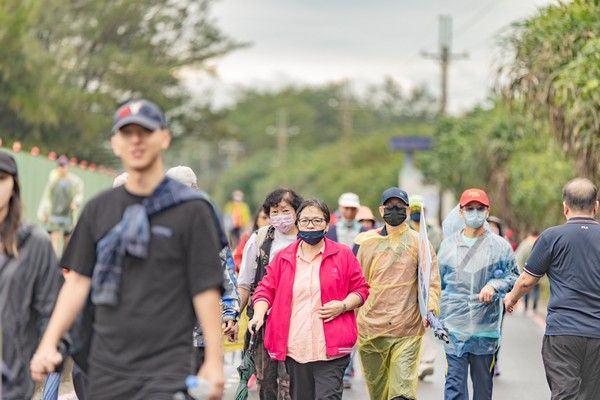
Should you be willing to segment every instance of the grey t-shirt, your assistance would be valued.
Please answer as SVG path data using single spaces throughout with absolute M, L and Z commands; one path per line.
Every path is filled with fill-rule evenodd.
M 570 218 L 566 224 L 550 228 L 543 232 L 537 240 L 523 270 L 534 276 L 540 277 L 547 273 L 550 283 L 550 301 L 548 307 L 546 330 L 546 335 L 570 335 L 596 338 L 600 338 L 600 225 L 592 218 L 578 218 Z

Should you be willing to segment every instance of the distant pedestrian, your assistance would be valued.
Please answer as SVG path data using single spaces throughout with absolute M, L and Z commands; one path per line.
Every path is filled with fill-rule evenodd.
M 349 192 L 341 194 L 338 200 L 338 210 L 340 217 L 336 222 L 331 225 L 327 232 L 327 238 L 333 241 L 338 242 L 352 249 L 355 254 L 359 247 L 355 245 L 354 240 L 358 234 L 367 230 L 363 226 L 356 217 L 360 209 L 360 203 L 359 196 L 354 193 Z M 352 378 L 354 375 L 354 350 L 350 357 L 350 361 L 344 375 L 344 388 L 351 388 L 352 384 Z
M 498 217 L 493 215 L 489 215 L 486 219 L 490 228 L 492 232 L 501 237 L 506 239 L 505 234 L 505 230 L 506 230 L 504 221 Z
M 378 227 L 377 222 L 371 210 L 368 206 L 361 205 L 357 214 L 356 215 L 356 219 L 361 225 L 363 231 L 374 229 Z
M 81 206 L 83 198 L 83 182 L 78 176 L 69 171 L 69 161 L 65 155 L 58 157 L 57 163 L 57 167 L 51 171 L 38 210 L 38 217 L 45 226 L 51 237 L 54 248 L 58 252 L 67 245 L 76 221 L 75 220 L 76 214 Z
M 223 333 L 230 341 L 234 340 L 235 333 L 237 329 L 236 325 L 240 315 L 239 298 L 239 294 L 237 288 L 237 281 L 232 253 L 230 248 L 227 244 L 221 250 L 219 254 L 223 270 L 223 290 L 221 294 L 222 322 Z M 197 182 L 197 177 L 193 170 L 189 167 L 181 165 L 168 169 L 165 175 L 197 191 L 200 191 Z M 204 362 L 205 354 L 205 343 L 201 325 L 196 323 L 193 333 L 193 343 L 196 350 L 195 356 L 196 369 L 200 368 Z M 212 207 L 217 208 L 212 203 Z
M 488 231 L 484 225 L 489 213 L 490 200 L 483 190 L 472 188 L 464 191 L 460 198 L 460 215 L 464 222 L 464 227 L 442 241 L 438 254 L 442 289 L 441 306 L 441 319 L 449 333 L 449 343 L 444 345 L 447 362 L 447 369 L 444 396 L 445 400 L 468 399 L 468 381 L 469 369 L 473 386 L 473 398 L 479 400 L 491 400 L 493 387 L 493 369 L 501 335 L 501 324 L 503 312 L 501 296 L 512 288 L 518 273 L 511 247 L 505 239 Z
M 552 399 L 598 400 L 600 389 L 600 380 L 598 374 L 600 370 L 600 224 L 595 220 L 599 207 L 597 187 L 588 179 L 578 178 L 568 182 L 563 189 L 563 212 L 567 220 L 565 224 L 547 229 L 539 236 L 514 288 L 505 298 L 505 305 L 510 312 L 519 299 L 534 287 L 543 275 L 547 275 L 550 282 L 550 298 L 542 349 L 542 356 Z
M 539 232 L 534 229 L 529 232 L 527 237 L 521 241 L 515 252 L 515 256 L 520 272 L 523 272 L 525 267 L 526 262 L 530 255 L 533 249 L 533 247 L 539 236 Z M 524 307 L 526 312 L 530 311 L 535 314 L 537 311 L 540 293 L 540 287 L 539 283 L 532 288 L 531 292 L 524 295 Z M 530 302 L 531 299 L 531 309 L 529 308 Z
M 60 271 L 56 266 L 56 256 L 47 233 L 32 225 L 25 224 L 22 219 L 23 210 L 17 165 L 13 157 L 6 152 L 0 151 L 0 317 L 2 354 L 3 377 L 0 397 L 5 400 L 20 400 L 33 398 L 35 385 L 30 375 L 29 362 L 48 322 L 62 282 Z
M 511 249 L 515 250 L 511 243 L 508 239 L 506 235 L 507 228 L 505 223 L 502 219 L 498 217 L 493 215 L 489 215 L 486 220 L 488 224 L 490 230 L 495 234 L 503 238 L 511 245 Z M 494 371 L 494 377 L 500 376 L 500 360 L 499 356 L 500 352 L 500 345 L 495 354 L 495 359 L 493 371 Z M 501 335 L 502 333 L 502 328 L 505 315 L 504 308 L 503 311 L 501 321 Z
M 224 224 L 229 234 L 229 238 L 232 248 L 236 247 L 244 230 L 248 227 L 251 218 L 249 206 L 244 201 L 244 193 L 240 190 L 233 191 L 231 200 L 225 206 L 223 210 L 224 214 Z
M 53 313 L 45 333 L 31 362 L 33 379 L 40 380 L 60 363 L 62 358 L 55 348 L 90 298 L 92 303 L 93 321 L 89 354 L 86 358 L 88 383 L 86 398 L 97 400 L 132 399 L 171 400 L 174 393 L 183 389 L 185 377 L 193 371 L 207 380 L 210 386 L 209 400 L 221 399 L 224 388 L 220 301 L 223 273 L 218 252 L 225 245 L 213 209 L 203 195 L 164 175 L 162 154 L 169 146 L 171 137 L 163 112 L 155 104 L 145 100 L 133 100 L 120 107 L 114 115 L 111 143 L 114 152 L 121 160 L 128 175 L 125 184 L 101 193 L 87 203 L 59 264 L 68 270 Z M 191 335 L 196 320 L 201 321 L 206 345 L 206 359 L 200 371 L 191 369 L 192 340 Z
M 420 195 L 411 195 L 409 198 L 409 203 L 410 217 L 409 226 L 415 231 L 419 232 L 420 228 L 421 213 L 425 213 L 425 205 L 423 197 Z M 442 237 L 440 230 L 432 224 L 427 221 L 427 218 L 425 221 L 427 232 L 427 236 L 435 251 L 437 252 L 441 243 Z
M 269 225 L 269 217 L 261 207 L 255 214 L 252 226 L 248 229 L 241 235 L 240 240 L 238 244 L 233 253 L 234 260 L 236 267 L 236 271 L 239 272 L 240 266 L 242 261 L 243 251 L 246 244 L 250 236 L 260 228 Z
M 423 335 L 428 324 L 421 316 L 418 303 L 419 245 L 419 234 L 410 228 L 407 223 L 409 199 L 406 192 L 396 187 L 392 187 L 383 192 L 379 209 L 380 214 L 385 222 L 385 226 L 359 234 L 355 240 L 359 247 L 357 256 L 370 288 L 370 296 L 358 312 L 358 326 L 359 330 L 358 351 L 362 364 L 370 399 L 392 399 L 399 400 L 416 399 L 417 393 L 419 355 Z M 431 247 L 432 263 L 427 310 L 437 315 L 439 311 L 439 301 L 440 285 L 436 255 Z
M 310 200 L 302 203 L 297 212 L 298 239 L 294 244 L 279 252 L 270 265 L 266 275 L 257 288 L 254 297 L 254 316 L 249 322 L 249 329 L 254 333 L 264 324 L 266 311 L 270 308 L 265 337 L 265 347 L 273 359 L 285 361 L 290 377 L 290 391 L 292 400 L 341 400 L 343 389 L 343 373 L 349 362 L 350 354 L 357 338 L 355 314 L 352 310 L 361 306 L 368 297 L 368 287 L 356 257 L 347 246 L 325 239 L 330 213 L 325 203 L 318 200 Z
M 327 238 L 345 245 L 350 248 L 354 248 L 354 238 L 363 230 L 361 224 L 355 219 L 360 207 L 360 203 L 359 196 L 354 193 L 349 192 L 341 194 L 338 200 L 338 208 L 340 215 L 340 217 L 335 224 L 332 224 L 327 233 Z

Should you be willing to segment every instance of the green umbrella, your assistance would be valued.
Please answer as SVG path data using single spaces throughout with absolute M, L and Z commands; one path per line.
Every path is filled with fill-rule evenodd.
M 244 354 L 244 356 L 240 365 L 237 369 L 239 373 L 240 377 L 240 381 L 234 398 L 236 400 L 244 400 L 248 399 L 248 381 L 255 372 L 255 364 L 254 360 L 255 348 L 255 335 L 251 335 L 248 347 Z

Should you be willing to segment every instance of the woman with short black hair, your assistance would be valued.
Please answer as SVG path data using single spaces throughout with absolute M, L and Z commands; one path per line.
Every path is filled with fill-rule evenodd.
M 293 400 L 334 400 L 342 398 L 344 371 L 349 362 L 349 356 L 357 339 L 357 325 L 354 310 L 364 303 L 370 292 L 361 268 L 351 249 L 344 245 L 325 238 L 330 212 L 326 204 L 319 200 L 310 200 L 301 204 L 297 211 L 298 241 L 278 253 L 269 265 L 267 274 L 259 284 L 253 297 L 254 315 L 248 325 L 251 332 L 256 333 L 265 323 L 266 310 L 270 309 L 264 340 L 264 345 L 272 359 L 285 362 L 290 378 L 290 393 Z

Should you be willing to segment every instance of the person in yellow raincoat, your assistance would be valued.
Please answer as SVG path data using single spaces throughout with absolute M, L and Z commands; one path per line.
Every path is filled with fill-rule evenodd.
M 373 400 L 387 400 L 416 399 L 418 378 L 417 374 L 422 337 L 428 322 L 421 317 L 418 302 L 419 234 L 410 228 L 406 222 L 409 200 L 405 191 L 393 186 L 383 192 L 379 211 L 385 222 L 385 227 L 362 233 L 354 240 L 360 246 L 357 255 L 371 289 L 371 295 L 358 313 L 358 327 L 359 333 L 358 348 L 370 397 Z M 440 281 L 436 255 L 431 247 L 432 261 L 429 288 L 428 310 L 438 316 L 439 312 Z

